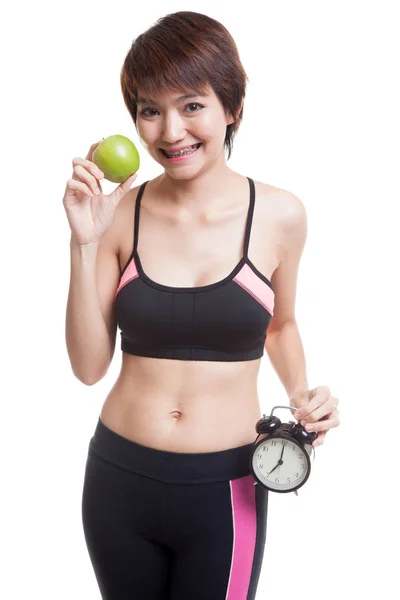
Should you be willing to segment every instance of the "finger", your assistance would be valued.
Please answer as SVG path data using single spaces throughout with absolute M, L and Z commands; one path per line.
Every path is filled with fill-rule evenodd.
M 92 144 L 86 156 L 86 159 L 90 160 L 91 162 L 93 153 L 96 148 L 104 139 L 103 137 L 102 140 Z
M 330 429 L 338 426 L 340 422 L 339 417 L 333 414 L 331 418 L 313 423 L 307 423 L 305 426 L 306 431 L 311 432 L 315 432 L 319 433 Z
M 301 408 L 300 411 L 296 412 L 294 416 L 303 423 L 310 421 L 316 421 L 328 412 L 329 408 L 325 407 L 327 400 L 319 396 L 310 401 L 308 405 Z
M 326 418 L 335 411 L 338 403 L 338 399 L 330 395 L 326 401 L 311 412 L 310 412 L 301 419 L 301 423 L 303 426 L 308 422 L 315 422 L 324 418 Z
M 91 199 L 93 197 L 93 193 L 91 189 L 84 183 L 71 178 L 67 182 L 67 189 L 75 190 L 78 191 L 82 192 Z
M 72 161 L 73 168 L 74 166 L 80 165 L 86 169 L 88 171 L 95 177 L 99 179 L 100 179 L 104 178 L 104 174 L 102 171 L 96 164 L 89 160 L 81 158 L 82 157 L 75 157 Z
M 94 195 L 97 195 L 101 193 L 101 190 L 99 186 L 97 181 L 96 176 L 93 175 L 88 171 L 80 164 L 75 164 L 73 174 L 73 179 L 78 179 L 85 182 L 91 189 Z
M 311 389 L 310 400 L 311 402 L 315 401 L 317 405 L 318 404 L 324 403 L 326 401 L 331 397 L 331 393 L 329 387 L 327 386 L 317 386 L 317 387 L 312 390 Z
M 134 173 L 130 176 L 122 183 L 116 188 L 112 195 L 114 200 L 115 204 L 118 204 L 121 199 L 129 190 L 130 189 L 133 182 L 136 178 L 138 173 Z
M 294 416 L 297 418 L 302 418 L 313 412 L 314 410 L 318 408 L 326 402 L 330 396 L 330 389 L 326 386 L 318 386 L 311 390 L 309 396 L 309 401 L 297 411 L 300 415 L 299 416 L 296 412 Z
M 326 435 L 326 432 L 323 432 L 317 435 L 319 436 L 314 441 L 312 444 L 313 447 L 319 446 L 324 443 Z

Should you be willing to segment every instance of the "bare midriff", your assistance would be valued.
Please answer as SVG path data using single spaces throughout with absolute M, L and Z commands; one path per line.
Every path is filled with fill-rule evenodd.
M 123 353 L 122 366 L 119 377 L 105 400 L 100 415 L 101 421 L 109 428 L 126 438 L 146 446 L 166 451 L 195 453 L 219 451 L 252 443 L 257 436 L 254 425 L 261 416 L 257 390 L 257 377 L 261 359 L 239 362 L 186 361 L 135 356 Z
M 122 367 L 117 380 L 104 402 L 100 415 L 101 421 L 109 428 L 128 439 L 149 447 L 175 452 L 214 452 L 253 443 L 257 436 L 255 426 L 261 415 L 257 389 L 257 380 L 261 359 L 246 361 L 200 361 L 152 358 L 122 353 Z M 181 230 L 171 230 L 170 218 L 161 217 L 165 211 L 159 210 L 159 218 L 155 218 L 155 212 L 148 209 L 158 197 L 154 189 L 159 178 L 149 183 L 140 210 L 139 248 L 146 272 L 154 281 L 181 286 L 200 286 L 219 280 L 231 271 L 241 255 L 238 241 L 243 230 L 249 203 L 249 189 L 247 179 L 241 176 L 231 187 L 236 191 L 228 196 L 232 207 L 227 223 L 231 226 L 223 232 L 226 248 L 236 248 L 237 253 L 230 251 L 225 264 L 218 263 L 213 267 L 207 262 L 196 267 L 197 277 L 193 276 L 195 260 L 192 241 L 200 225 L 210 233 L 202 232 L 204 247 L 217 247 L 221 236 L 221 221 L 215 218 L 215 225 L 203 221 L 193 224 L 185 221 L 183 237 Z M 275 188 L 255 182 L 257 199 L 250 246 L 250 255 L 261 272 L 270 279 L 279 261 L 277 253 L 277 223 L 279 211 Z M 134 208 L 133 194 L 121 219 L 119 260 L 121 273 L 131 254 Z M 191 267 L 186 276 L 182 276 L 182 255 Z M 167 281 L 164 264 L 169 264 Z M 176 249 L 177 238 L 184 245 Z

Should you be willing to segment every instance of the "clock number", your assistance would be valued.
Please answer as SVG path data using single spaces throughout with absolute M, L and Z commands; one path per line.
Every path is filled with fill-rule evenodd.
M 276 446 L 276 440 L 272 440 L 271 444 L 272 446 Z
M 279 481 L 279 478 L 275 478 L 275 483 L 279 483 L 280 479 Z

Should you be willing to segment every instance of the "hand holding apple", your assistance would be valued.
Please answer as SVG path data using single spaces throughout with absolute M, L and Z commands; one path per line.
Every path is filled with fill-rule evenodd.
M 105 173 L 93 162 L 93 154 L 103 141 L 99 141 L 91 146 L 85 159 L 78 157 L 74 158 L 72 162 L 74 168 L 72 176 L 68 181 L 63 199 L 63 203 L 72 233 L 77 243 L 81 246 L 98 242 L 111 225 L 116 208 L 122 198 L 130 189 L 133 182 L 138 175 L 130 170 L 130 174 L 110 195 L 103 195 L 100 180 L 105 177 Z M 131 162 L 131 169 L 134 164 Z M 122 172 L 120 169 L 120 177 Z

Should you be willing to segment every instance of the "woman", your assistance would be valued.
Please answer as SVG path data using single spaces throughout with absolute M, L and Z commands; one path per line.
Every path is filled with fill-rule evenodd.
M 242 118 L 246 79 L 233 38 L 219 22 L 195 12 L 180 12 L 166 16 L 134 41 L 121 71 L 122 94 L 143 145 L 164 170 L 161 175 L 130 190 L 134 174 L 107 197 L 101 191 L 102 174 L 91 160 L 96 143 L 85 158 L 75 158 L 63 201 L 71 229 L 71 277 L 66 320 L 66 341 L 73 372 L 84 384 L 93 385 L 106 374 L 114 353 L 117 325 L 121 328 L 122 369 L 106 400 L 89 446 L 82 501 L 83 524 L 88 549 L 102 597 L 108 600 L 248 600 L 255 597 L 265 545 L 268 493 L 250 474 L 249 459 L 260 411 L 257 393 L 257 376 L 265 347 L 293 405 L 302 408 L 302 421 L 320 433 L 315 445 L 323 440 L 327 430 L 338 424 L 336 401 L 325 386 L 308 391 L 303 351 L 294 316 L 296 274 L 306 235 L 304 206 L 293 194 L 232 171 L 226 164 L 224 150 L 231 154 L 233 138 Z

